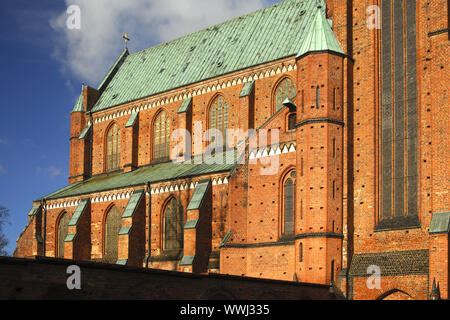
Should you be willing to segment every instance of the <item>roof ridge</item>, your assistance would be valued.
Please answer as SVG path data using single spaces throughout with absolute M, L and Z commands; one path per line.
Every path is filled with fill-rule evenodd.
M 306 31 L 313 20 L 318 0 L 286 0 L 272 5 L 183 36 L 128 55 L 121 66 L 107 85 L 92 109 L 93 113 L 127 103 L 221 76 L 240 70 L 290 57 L 295 58 L 306 35 Z
M 200 33 L 204 31 L 210 31 L 216 27 L 222 25 L 233 22 L 233 21 L 238 20 L 256 13 L 261 11 L 268 10 L 272 8 L 291 1 L 297 1 L 295 0 L 283 0 L 278 3 L 273 4 L 273 5 L 255 10 L 246 14 L 242 15 L 229 19 L 208 27 L 183 35 L 171 40 L 166 41 L 136 52 L 128 54 L 130 55 L 128 56 L 134 56 L 149 50 L 155 48 L 183 39 L 186 37 L 192 36 L 194 34 Z

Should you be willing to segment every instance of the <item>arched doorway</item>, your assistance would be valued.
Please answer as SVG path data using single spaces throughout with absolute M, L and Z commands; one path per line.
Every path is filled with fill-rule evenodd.
M 393 289 L 383 294 L 376 299 L 379 300 L 413 300 L 413 298 L 407 293 L 401 290 L 397 289 Z

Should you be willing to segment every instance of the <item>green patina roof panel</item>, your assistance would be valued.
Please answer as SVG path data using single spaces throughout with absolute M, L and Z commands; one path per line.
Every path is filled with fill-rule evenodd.
M 245 83 L 240 93 L 239 97 L 245 97 L 249 96 L 252 92 L 254 87 L 254 81 L 249 82 Z
M 84 99 L 83 93 L 83 89 L 77 100 L 72 111 L 73 112 L 84 112 L 84 106 L 83 97 Z
M 85 128 L 84 128 L 79 137 L 80 140 L 85 138 L 90 129 L 91 129 L 92 125 L 90 124 Z
M 150 48 L 139 52 L 121 57 L 123 62 L 111 79 L 101 85 L 105 88 L 92 110 L 94 112 L 153 95 L 232 72 L 283 58 L 297 55 L 305 41 L 309 27 L 316 17 L 317 5 L 325 6 L 324 0 L 287 0 L 280 3 L 168 42 Z M 331 36 L 327 29 L 326 40 Z
M 113 75 L 118 70 L 125 59 L 129 54 L 129 52 L 127 48 L 125 48 L 110 69 L 100 85 L 99 84 L 98 90 L 103 91 L 108 84 L 108 82 Z
M 192 97 L 185 99 L 178 110 L 177 113 L 182 113 L 187 112 L 192 103 Z
M 28 216 L 34 216 L 38 211 L 41 207 L 41 205 L 33 205 L 33 206 L 30 211 L 29 210 Z
M 82 195 L 105 190 L 115 189 L 132 186 L 144 185 L 148 182 L 152 183 L 203 175 L 206 174 L 231 171 L 236 166 L 236 162 L 210 163 L 209 158 L 200 163 L 191 162 L 186 164 L 180 163 L 168 162 L 139 168 L 133 171 L 125 173 L 121 172 L 108 173 L 93 177 L 87 180 L 81 182 L 77 182 L 54 192 L 41 199 L 57 199 L 72 196 Z M 233 150 L 228 152 L 234 154 L 237 153 Z
M 130 127 L 134 126 L 135 123 L 138 117 L 139 113 L 140 112 L 134 112 L 136 113 L 132 113 L 129 118 L 125 126 L 126 127 Z
M 209 178 L 208 180 L 204 180 L 199 182 L 191 199 L 187 208 L 187 210 L 195 210 L 200 209 L 203 200 L 207 190 L 211 182 Z
M 132 228 L 132 226 L 127 226 L 129 227 L 121 227 L 118 233 L 120 235 L 124 235 L 129 234 Z
M 87 199 L 82 199 L 78 205 L 68 225 L 70 226 L 74 226 L 78 224 L 79 220 L 84 212 L 90 200 L 89 198 L 85 198 Z
M 144 193 L 144 192 L 143 188 L 142 190 L 138 190 L 134 191 L 130 198 L 130 199 L 124 212 L 122 216 L 122 218 L 132 217 L 133 216 L 136 209 L 141 200 Z
M 433 213 L 429 231 L 430 234 L 443 233 L 449 233 L 450 229 L 450 212 L 440 212 L 436 213 Z
M 118 259 L 116 263 L 116 264 L 121 265 L 127 265 L 127 263 L 128 259 Z
M 192 265 L 195 257 L 195 255 L 185 255 L 180 262 L 180 266 L 183 266 Z
M 198 219 L 194 219 L 192 220 L 188 220 L 185 225 L 184 228 L 185 229 L 195 229 L 197 227 L 199 219 L 198 221 Z
M 219 248 L 223 247 L 228 241 L 232 234 L 232 230 L 228 231 L 227 233 L 219 245 Z
M 64 242 L 70 242 L 74 241 L 77 235 L 78 234 L 68 234 L 64 240 Z
M 332 51 L 337 53 L 344 54 L 340 44 L 335 35 L 332 29 L 330 22 L 326 18 L 325 14 L 321 10 L 317 10 L 315 15 L 314 20 L 304 38 L 300 49 L 296 57 L 300 57 L 310 52 L 321 51 Z

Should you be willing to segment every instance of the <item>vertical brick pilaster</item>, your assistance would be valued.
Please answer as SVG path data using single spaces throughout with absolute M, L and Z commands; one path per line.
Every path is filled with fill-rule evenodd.
M 342 217 L 343 191 L 343 113 L 344 57 L 326 53 L 317 53 L 306 56 L 297 61 L 298 81 L 298 89 L 303 92 L 303 108 L 299 108 L 297 131 L 297 191 L 296 212 L 303 212 L 302 217 L 296 231 L 296 272 L 300 281 L 328 284 L 332 281 L 336 282 L 342 267 L 342 252 L 343 222 Z

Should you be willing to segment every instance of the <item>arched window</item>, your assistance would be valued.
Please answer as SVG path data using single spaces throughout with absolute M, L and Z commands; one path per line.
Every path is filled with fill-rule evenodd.
M 226 144 L 226 131 L 228 127 L 228 104 L 225 99 L 221 96 L 217 96 L 211 105 L 209 113 L 209 129 L 216 129 L 222 133 L 222 140 L 224 147 Z M 214 142 L 213 140 L 210 142 Z
M 69 216 L 67 212 L 63 212 L 59 220 L 57 231 L 57 257 L 60 258 L 64 258 L 64 241 L 68 233 L 68 230 Z
M 106 171 L 118 170 L 120 166 L 120 131 L 117 125 L 114 123 L 108 131 L 107 136 L 107 148 Z
M 275 93 L 275 108 L 274 112 L 276 112 L 282 108 L 283 106 L 283 101 L 287 99 L 288 97 L 291 101 L 292 100 L 296 97 L 296 88 L 293 81 L 288 78 L 287 78 L 280 82 Z
M 176 198 L 172 198 L 167 204 L 164 211 L 164 250 L 181 249 L 183 246 L 183 209 L 181 204 Z
M 155 121 L 154 126 L 154 148 L 153 159 L 156 160 L 164 159 L 169 157 L 170 135 L 170 119 L 165 111 L 162 111 L 158 116 Z
M 283 216 L 282 231 L 283 235 L 290 235 L 294 234 L 294 225 L 295 191 L 295 184 L 296 172 L 292 170 L 286 177 L 283 183 L 283 207 L 282 218 Z
M 104 261 L 115 263 L 118 258 L 118 236 L 119 230 L 121 226 L 121 220 L 119 210 L 115 205 L 109 209 L 105 220 L 104 233 Z

